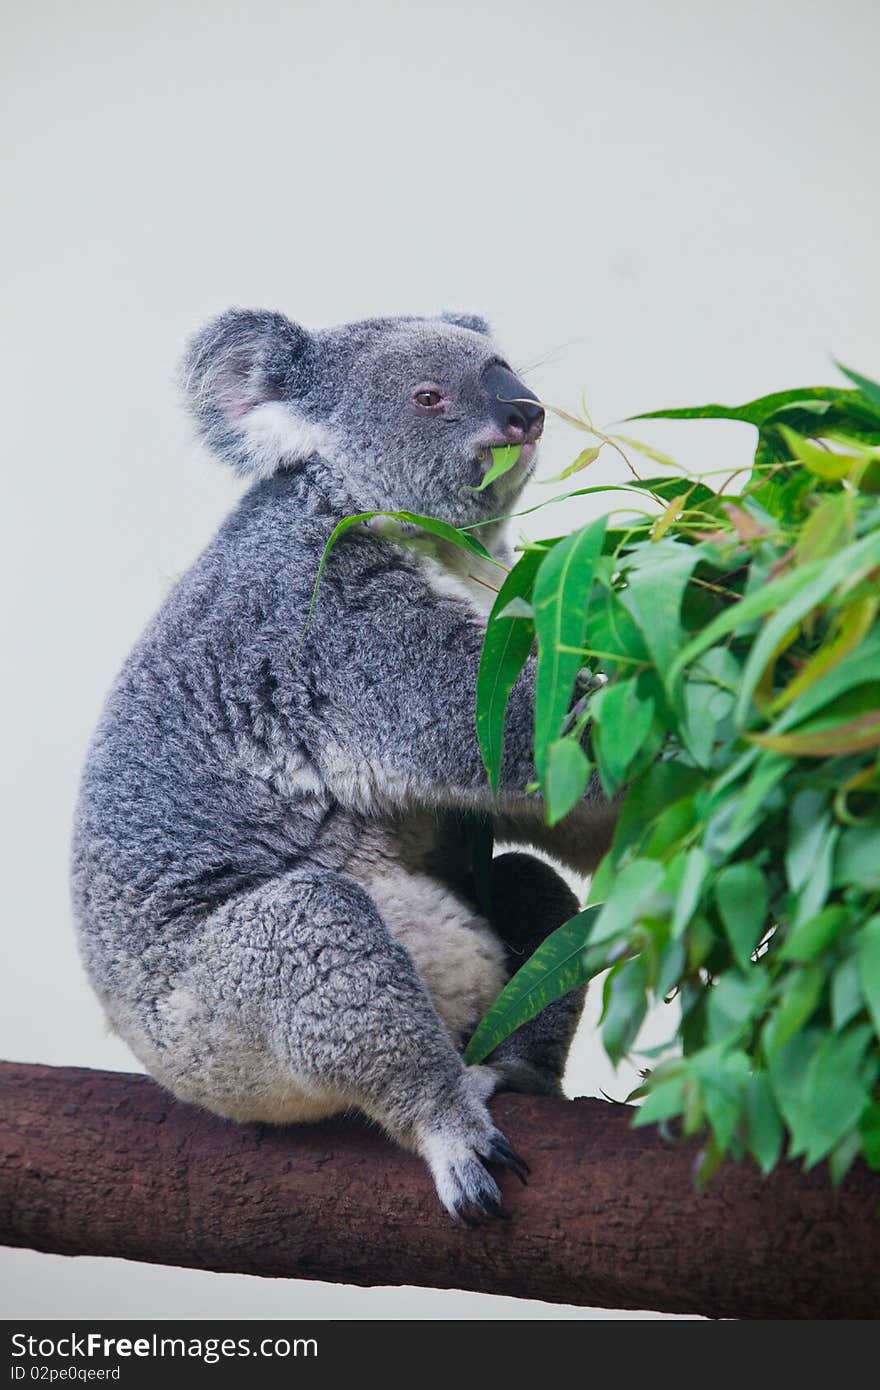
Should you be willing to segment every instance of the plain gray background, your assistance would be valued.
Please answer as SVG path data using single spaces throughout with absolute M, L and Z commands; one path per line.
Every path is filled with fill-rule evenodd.
M 0 695 L 5 743 L 3 817 L 5 943 L 0 1002 L 0 1056 L 131 1070 L 134 1060 L 104 1029 L 77 962 L 65 880 L 70 814 L 83 752 L 106 688 L 137 633 L 233 501 L 238 485 L 197 450 L 177 406 L 171 376 L 184 336 L 205 317 L 231 303 L 280 308 L 313 326 L 375 314 L 465 308 L 487 312 L 511 357 L 546 401 L 577 410 L 583 397 L 600 423 L 653 407 L 748 397 L 771 389 L 833 379 L 830 353 L 880 376 L 876 66 L 880 13 L 873 1 L 739 3 L 475 0 L 442 3 L 132 3 L 5 3 L 3 10 L 3 346 L 5 452 L 2 560 L 8 666 Z M 4 1316 L 597 1317 L 605 1314 L 468 1294 L 333 1287 L 0 1251 Z M 734 425 L 653 426 L 636 431 L 695 468 L 746 462 L 751 432 Z M 612 1075 L 589 1037 L 595 1001 L 569 1071 L 572 1092 L 626 1094 L 633 1069 Z M 542 476 L 560 471 L 586 440 L 556 422 L 547 429 Z M 557 534 L 589 513 L 573 504 L 528 519 L 529 534 Z M 623 478 L 621 463 L 604 453 L 589 481 Z M 647 1037 L 665 1037 L 672 1021 L 654 1017 Z

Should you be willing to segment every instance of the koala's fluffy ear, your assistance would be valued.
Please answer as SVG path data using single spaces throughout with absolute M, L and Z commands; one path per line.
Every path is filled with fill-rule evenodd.
M 491 337 L 491 331 L 488 323 L 481 315 L 452 311 L 454 312 L 445 312 L 440 315 L 441 320 L 459 327 L 468 329 Z
M 242 474 L 266 477 L 290 461 L 307 457 L 322 446 L 324 429 L 302 411 L 302 403 L 313 381 L 316 351 L 314 340 L 306 330 L 277 312 L 231 309 L 208 322 L 190 341 L 180 367 L 180 380 L 186 403 L 207 445 Z

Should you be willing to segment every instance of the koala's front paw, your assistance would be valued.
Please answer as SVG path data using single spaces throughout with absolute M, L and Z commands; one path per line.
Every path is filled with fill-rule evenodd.
M 500 1188 L 486 1165 L 497 1165 L 511 1169 L 524 1184 L 527 1180 L 528 1165 L 515 1151 L 494 1124 L 483 1099 L 497 1084 L 490 1067 L 468 1068 L 464 1076 L 460 1100 L 422 1138 L 419 1148 L 431 1171 L 440 1201 L 454 1219 L 472 1227 L 489 1217 L 505 1217 Z

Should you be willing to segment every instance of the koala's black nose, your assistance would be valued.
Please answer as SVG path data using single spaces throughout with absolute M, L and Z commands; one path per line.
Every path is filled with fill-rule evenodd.
M 482 381 L 489 398 L 489 410 L 493 421 L 511 442 L 518 442 L 524 439 L 536 440 L 543 430 L 544 412 L 537 399 L 510 369 L 496 363 L 491 365 L 483 372 Z

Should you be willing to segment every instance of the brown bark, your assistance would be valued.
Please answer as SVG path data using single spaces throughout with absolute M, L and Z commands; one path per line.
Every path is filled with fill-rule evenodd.
M 875 1317 L 880 1276 L 880 1182 L 864 1169 L 856 1169 L 837 1193 L 831 1190 L 825 1169 L 806 1174 L 789 1164 L 764 1181 L 751 1165 L 729 1166 L 700 1194 L 692 1186 L 693 1149 L 671 1145 L 652 1130 L 631 1130 L 629 1110 L 591 1099 L 571 1102 L 507 1095 L 493 1101 L 493 1112 L 509 1139 L 533 1166 L 530 1185 L 522 1189 L 508 1173 L 501 1178 L 512 1219 L 477 1229 L 459 1228 L 440 1210 L 425 1166 L 355 1119 L 287 1129 L 233 1125 L 177 1102 L 144 1076 L 0 1062 L 0 1243 L 59 1253 L 99 1255 L 215 1270 L 352 1283 L 452 1287 L 591 1306 L 685 1312 L 731 1317 Z

